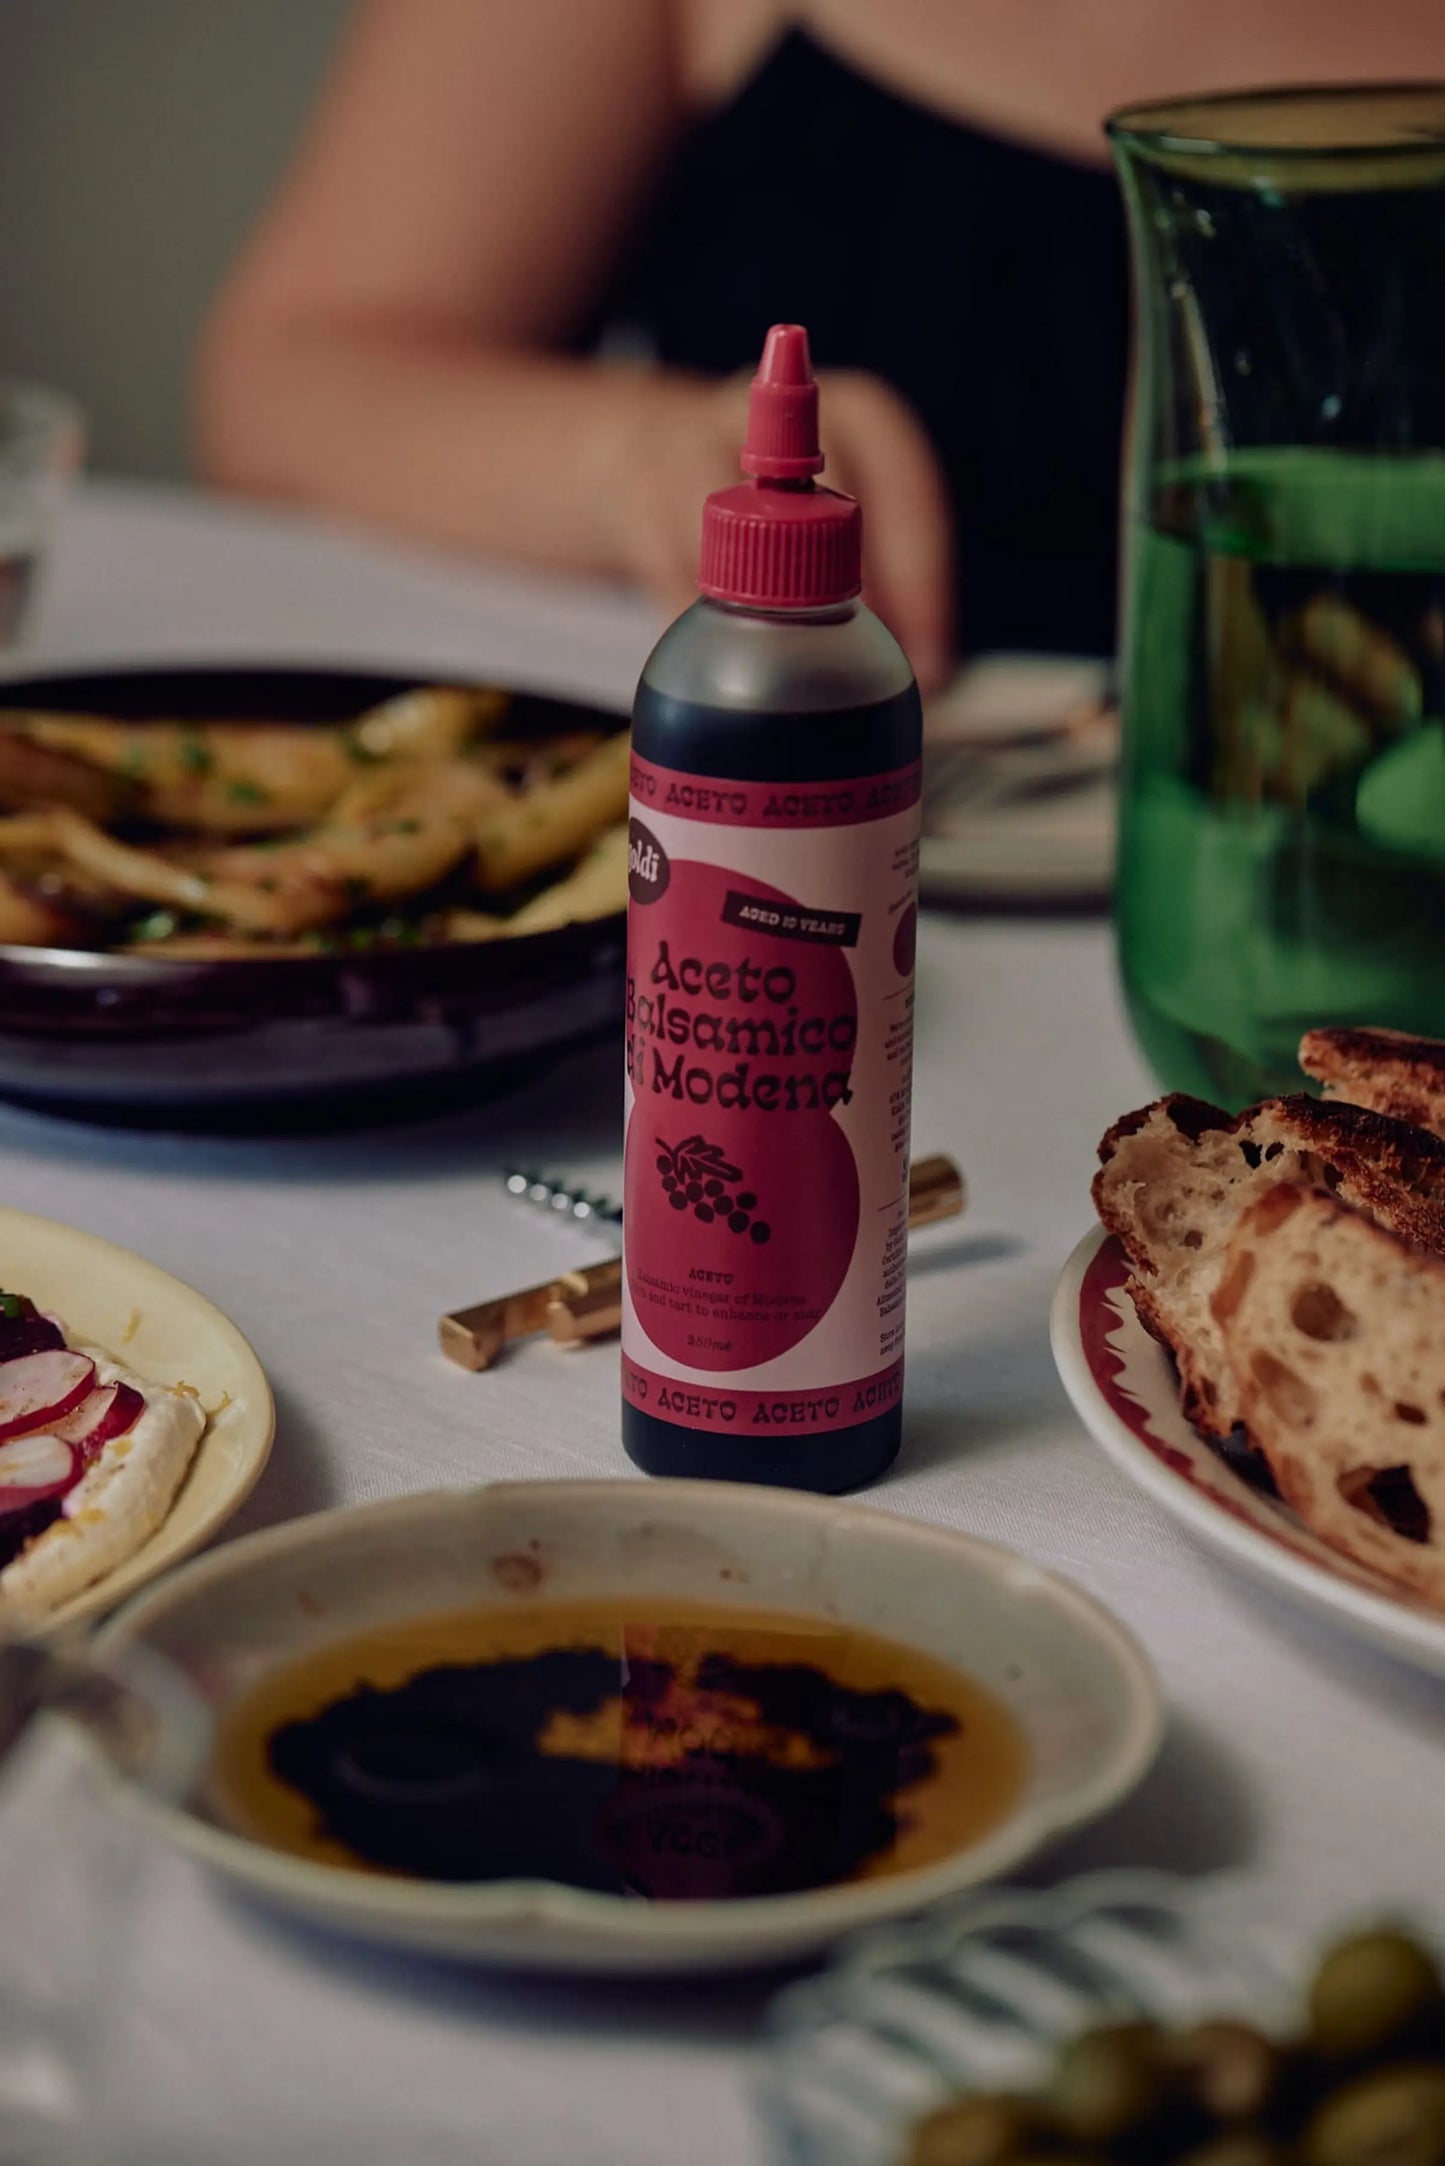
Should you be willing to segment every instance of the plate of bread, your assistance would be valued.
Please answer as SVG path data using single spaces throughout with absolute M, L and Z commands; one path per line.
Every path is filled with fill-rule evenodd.
M 1312 1030 L 1301 1043 L 1300 1064 L 1324 1095 L 1288 1094 L 1234 1114 L 1179 1093 L 1123 1116 L 1102 1139 L 1093 1193 L 1101 1225 L 1077 1248 L 1059 1284 L 1051 1322 L 1055 1361 L 1077 1413 L 1114 1462 L 1202 1539 L 1250 1571 L 1416 1665 L 1445 1676 L 1445 1043 L 1356 1028 Z

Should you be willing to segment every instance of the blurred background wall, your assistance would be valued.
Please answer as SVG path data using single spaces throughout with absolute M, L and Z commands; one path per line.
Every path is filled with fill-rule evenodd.
M 0 372 L 35 375 L 74 393 L 89 416 L 93 468 L 163 478 L 185 471 L 186 383 L 190 342 L 226 263 L 286 161 L 349 0 L 0 0 Z

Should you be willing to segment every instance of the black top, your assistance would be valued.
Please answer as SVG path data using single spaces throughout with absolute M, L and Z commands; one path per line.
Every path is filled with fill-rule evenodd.
M 951 489 L 957 530 L 960 646 L 1108 653 L 1114 647 L 1119 469 L 1127 347 L 1127 263 L 1122 205 L 1112 176 L 971 130 L 872 83 L 797 31 L 785 37 L 732 104 L 704 121 L 680 151 L 608 313 L 645 334 L 660 361 L 722 375 L 755 364 L 769 323 L 786 319 L 807 325 L 816 366 L 869 369 L 895 386 L 919 414 L 937 448 Z

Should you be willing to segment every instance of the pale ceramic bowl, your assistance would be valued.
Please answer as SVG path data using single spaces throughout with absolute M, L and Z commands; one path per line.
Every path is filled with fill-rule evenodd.
M 413 1949 L 542 1969 L 621 1972 L 702 1971 L 801 1957 L 862 1923 L 910 1911 L 1008 1871 L 1050 1839 L 1104 1811 L 1137 1783 L 1155 1755 L 1162 1725 L 1158 1690 L 1148 1662 L 1121 1626 L 1076 1587 L 991 1544 L 854 1505 L 777 1490 L 686 1481 L 503 1484 L 324 1514 L 250 1537 L 194 1562 L 130 1606 L 101 1639 L 103 1651 L 141 1643 L 168 1658 L 218 1715 L 271 1668 L 321 1644 L 401 1620 L 471 1605 L 628 1594 L 787 1610 L 864 1627 L 966 1670 L 1008 1706 L 1027 1738 L 1030 1768 L 1014 1809 L 980 1841 L 925 1869 L 795 1895 L 662 1905 L 542 1883 L 427 1884 L 299 1860 L 217 1826 L 199 1797 L 182 1810 L 156 1808 L 170 1836 L 239 1886 L 312 1921 Z

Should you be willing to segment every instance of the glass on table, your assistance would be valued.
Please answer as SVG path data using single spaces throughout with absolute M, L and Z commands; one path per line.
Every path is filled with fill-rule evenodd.
M 109 1994 L 129 1920 L 133 1866 L 144 1832 L 138 1797 L 162 1800 L 183 1794 L 203 1762 L 209 1732 L 200 1703 L 160 1659 L 137 1649 L 106 1662 L 12 1639 L 0 1641 L 0 2104 L 0 2166 L 99 2166 L 106 2153 L 95 2102 L 102 2083 Z
M 19 639 L 63 495 L 81 465 L 85 432 L 79 408 L 64 393 L 21 379 L 0 377 L 0 651 Z
M 1298 1085 L 1297 1040 L 1313 1025 L 1367 1022 L 1445 1036 L 1445 283 L 1439 269 L 1445 211 L 1445 87 L 1417 86 L 1258 93 L 1136 108 L 1109 123 L 1131 220 L 1137 327 L 1126 545 L 1124 741 L 1117 907 L 1122 972 L 1135 1031 L 1165 1086 L 1237 1104 Z

